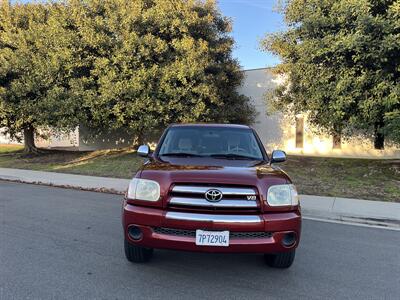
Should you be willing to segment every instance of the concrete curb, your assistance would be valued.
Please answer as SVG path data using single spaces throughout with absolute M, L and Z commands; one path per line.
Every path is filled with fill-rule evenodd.
M 1 180 L 25 183 L 36 184 L 66 188 L 72 188 L 81 190 L 119 194 L 124 194 L 128 186 L 130 180 L 124 179 L 101 177 L 79 175 L 51 172 L 47 172 L 5 168 L 0 168 L 0 178 Z
M 302 209 L 302 213 L 305 218 L 323 221 L 332 221 L 347 224 L 361 224 L 367 226 L 396 229 L 400 230 L 400 203 L 395 203 L 355 199 L 306 195 L 300 195 L 300 200 Z M 116 194 L 124 194 L 126 190 L 130 180 L 126 179 L 111 178 L 59 173 L 5 168 L 0 168 L 0 180 L 23 183 L 36 184 L 57 187 Z
M 306 215 L 303 214 L 302 218 L 306 220 L 310 220 L 319 222 L 332 223 L 337 224 L 354 226 L 363 227 L 374 228 L 379 229 L 396 231 L 400 231 L 400 227 L 395 224 L 394 225 L 389 223 L 371 223 L 367 221 L 360 219 L 359 222 L 355 222 L 355 220 L 348 221 L 344 220 L 336 219 L 322 218 L 314 217 Z
M 302 212 L 304 216 L 314 218 L 339 221 L 345 223 L 356 223 L 383 227 L 400 228 L 400 203 L 365 200 L 345 198 L 305 195 L 301 195 L 300 199 L 302 207 Z
M 37 181 L 27 181 L 16 179 L 12 179 L 4 178 L 0 177 L 0 181 L 5 181 L 19 183 L 27 184 L 40 185 L 52 187 L 62 188 L 78 190 L 104 193 L 122 195 L 126 192 L 117 191 L 113 189 L 103 188 L 96 188 L 82 187 L 70 185 L 64 185 L 45 182 Z

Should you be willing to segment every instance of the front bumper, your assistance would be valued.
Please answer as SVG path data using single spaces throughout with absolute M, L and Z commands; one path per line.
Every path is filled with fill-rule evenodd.
M 301 216 L 299 211 L 253 215 L 232 215 L 193 213 L 167 211 L 159 209 L 139 206 L 129 204 L 124 201 L 123 208 L 123 224 L 125 237 L 130 243 L 149 248 L 171 249 L 180 250 L 206 252 L 232 252 L 255 253 L 273 253 L 284 252 L 292 250 L 298 246 L 300 240 L 301 226 Z M 182 229 L 188 231 L 195 231 L 196 229 L 211 230 L 227 230 L 231 232 L 266 232 L 271 233 L 264 237 L 247 237 L 243 238 L 237 237 L 230 239 L 229 247 L 201 246 L 195 245 L 195 237 L 160 233 L 156 232 L 155 228 Z M 135 226 L 141 229 L 142 237 L 138 240 L 133 240 L 128 233 L 129 226 Z M 284 246 L 282 242 L 286 233 L 294 233 L 296 237 L 296 242 L 288 247 Z

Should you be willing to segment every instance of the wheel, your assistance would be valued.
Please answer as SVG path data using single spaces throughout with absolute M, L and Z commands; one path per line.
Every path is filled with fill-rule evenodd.
M 295 250 L 288 252 L 284 252 L 276 254 L 266 254 L 264 255 L 266 264 L 271 267 L 278 268 L 289 268 L 292 264 L 294 260 L 295 256 Z
M 125 255 L 128 261 L 133 262 L 138 262 L 138 263 L 142 262 L 146 262 L 150 260 L 153 254 L 153 249 L 146 248 L 138 246 L 133 245 L 130 243 L 125 239 L 124 244 Z

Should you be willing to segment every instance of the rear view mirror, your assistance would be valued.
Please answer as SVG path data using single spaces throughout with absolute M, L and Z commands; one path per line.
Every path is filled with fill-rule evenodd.
M 149 146 L 147 145 L 142 145 L 138 147 L 137 153 L 138 155 L 143 157 L 147 157 L 149 155 L 150 151 Z
M 286 153 L 284 151 L 280 150 L 275 150 L 272 152 L 271 163 L 278 163 L 286 161 Z

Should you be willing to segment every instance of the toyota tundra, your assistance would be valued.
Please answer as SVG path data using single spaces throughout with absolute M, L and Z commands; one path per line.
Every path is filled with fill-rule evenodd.
M 154 249 L 167 249 L 208 252 L 241 253 L 264 253 L 266 263 L 270 266 L 280 268 L 290 267 L 294 261 L 296 248 L 299 244 L 301 229 L 301 216 L 298 195 L 295 187 L 286 173 L 281 170 L 276 164 L 287 160 L 284 151 L 275 150 L 268 156 L 255 130 L 248 126 L 228 124 L 179 124 L 169 126 L 163 134 L 153 154 L 147 145 L 140 146 L 137 153 L 147 159 L 131 181 L 123 201 L 122 220 L 124 233 L 126 258 L 133 262 L 146 262 L 152 257 Z

